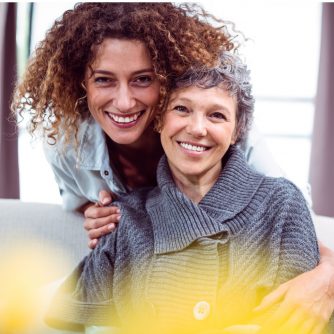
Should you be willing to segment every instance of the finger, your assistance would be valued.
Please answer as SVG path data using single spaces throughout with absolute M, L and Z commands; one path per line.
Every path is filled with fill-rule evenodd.
M 114 214 L 118 214 L 120 213 L 120 209 L 118 207 L 114 206 L 102 207 L 97 204 L 88 208 L 84 213 L 85 218 L 90 218 L 95 219 L 109 216 Z
M 264 327 L 261 333 L 270 333 L 270 329 L 278 329 L 290 318 L 291 314 L 293 314 L 295 309 L 290 306 L 287 306 L 283 304 L 281 304 L 272 314 L 268 314 L 268 316 L 264 322 L 263 327 Z
M 99 193 L 99 203 L 103 206 L 110 204 L 112 202 L 112 198 L 111 193 L 105 190 L 101 190 Z
M 322 332 L 323 328 L 323 326 L 319 326 L 316 319 L 312 317 L 312 318 L 307 319 L 301 326 L 300 331 L 296 332 L 298 333 L 307 334 L 319 334 Z M 320 328 L 320 332 L 319 330 Z
M 98 242 L 98 239 L 91 239 L 93 240 L 89 240 L 88 245 L 89 248 L 93 249 L 97 246 Z
M 310 333 L 315 334 L 319 334 L 323 333 L 326 327 L 327 323 L 324 321 L 319 321 L 318 323 L 314 324 L 314 327 Z
M 288 289 L 288 284 L 283 284 L 263 298 L 261 302 L 253 311 L 255 312 L 259 312 L 267 310 L 268 308 L 281 301 L 286 293 Z
M 295 334 L 306 334 L 307 332 L 304 333 L 302 330 L 302 327 L 308 319 L 304 313 L 298 310 L 296 310 L 286 321 L 277 327 L 273 327 L 278 330 L 278 333 Z M 312 326 L 311 322 L 308 326 Z
M 117 214 L 112 214 L 112 215 L 105 217 L 94 219 L 90 218 L 86 218 L 84 222 L 84 228 L 88 231 L 100 228 L 110 224 L 116 224 L 120 221 L 121 215 Z
M 116 225 L 113 223 L 106 225 L 96 229 L 93 229 L 89 230 L 88 235 L 89 239 L 97 239 L 109 233 L 115 229 Z

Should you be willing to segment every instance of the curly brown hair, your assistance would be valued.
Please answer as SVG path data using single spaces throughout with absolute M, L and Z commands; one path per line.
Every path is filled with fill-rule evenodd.
M 30 114 L 29 131 L 33 134 L 37 128 L 42 128 L 45 135 L 54 142 L 60 133 L 64 134 L 66 143 L 72 135 L 76 136 L 81 115 L 88 110 L 86 100 L 81 98 L 86 94 L 81 84 L 84 78 L 85 69 L 93 62 L 97 48 L 105 38 L 119 38 L 141 40 L 147 47 L 151 57 L 154 70 L 161 84 L 159 110 L 162 105 L 170 84 L 170 78 L 181 74 L 191 66 L 203 65 L 214 66 L 221 50 L 231 50 L 234 46 L 232 42 L 233 36 L 227 32 L 224 22 L 213 17 L 196 4 L 187 4 L 175 5 L 171 3 L 133 3 L 84 3 L 76 4 L 73 10 L 67 10 L 60 19 L 56 20 L 52 27 L 47 33 L 45 38 L 37 47 L 28 65 L 22 81 L 17 87 L 12 104 L 12 109 L 14 113 L 18 112 L 22 117 L 26 113 Z

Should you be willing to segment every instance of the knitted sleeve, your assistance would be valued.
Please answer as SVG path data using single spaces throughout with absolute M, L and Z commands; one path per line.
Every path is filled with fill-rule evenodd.
M 45 320 L 48 325 L 59 329 L 74 330 L 81 330 L 88 325 L 117 325 L 118 321 L 113 302 L 112 292 L 116 238 L 117 230 L 101 238 L 97 246 L 89 255 L 85 257 L 65 281 L 57 292 L 46 315 Z
M 303 196 L 297 187 L 287 180 L 282 180 L 285 182 L 284 189 L 284 197 L 282 200 L 281 208 L 277 214 L 275 224 L 281 227 L 281 235 L 278 270 L 275 285 L 278 285 L 302 273 L 310 270 L 318 265 L 320 258 L 316 234 L 310 213 L 306 202 Z

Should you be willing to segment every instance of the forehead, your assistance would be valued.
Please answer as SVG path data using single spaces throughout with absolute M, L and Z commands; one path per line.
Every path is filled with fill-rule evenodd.
M 101 44 L 96 46 L 94 51 L 94 55 L 92 65 L 93 67 L 99 66 L 112 65 L 116 67 L 119 66 L 127 66 L 129 69 L 143 66 L 146 67 L 152 67 L 152 61 L 148 49 L 145 44 L 141 41 L 137 40 L 121 39 L 115 38 L 106 38 Z
M 235 96 L 231 96 L 230 92 L 224 88 L 223 84 L 219 84 L 221 85 L 209 88 L 201 88 L 196 86 L 192 86 L 180 88 L 173 90 L 170 96 L 169 103 L 172 103 L 176 101 L 182 101 L 187 102 L 193 105 L 205 108 L 209 108 L 214 105 L 216 106 L 220 106 L 223 108 L 228 108 L 232 112 L 236 110 L 237 105 L 237 101 Z

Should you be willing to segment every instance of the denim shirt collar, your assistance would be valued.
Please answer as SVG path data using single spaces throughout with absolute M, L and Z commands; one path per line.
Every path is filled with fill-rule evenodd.
M 99 170 L 103 169 L 105 165 L 110 165 L 108 151 L 105 134 L 100 126 L 90 114 L 88 117 L 83 120 L 79 129 L 78 136 L 78 141 L 79 145 L 76 160 L 76 167 L 82 169 L 95 170 Z

